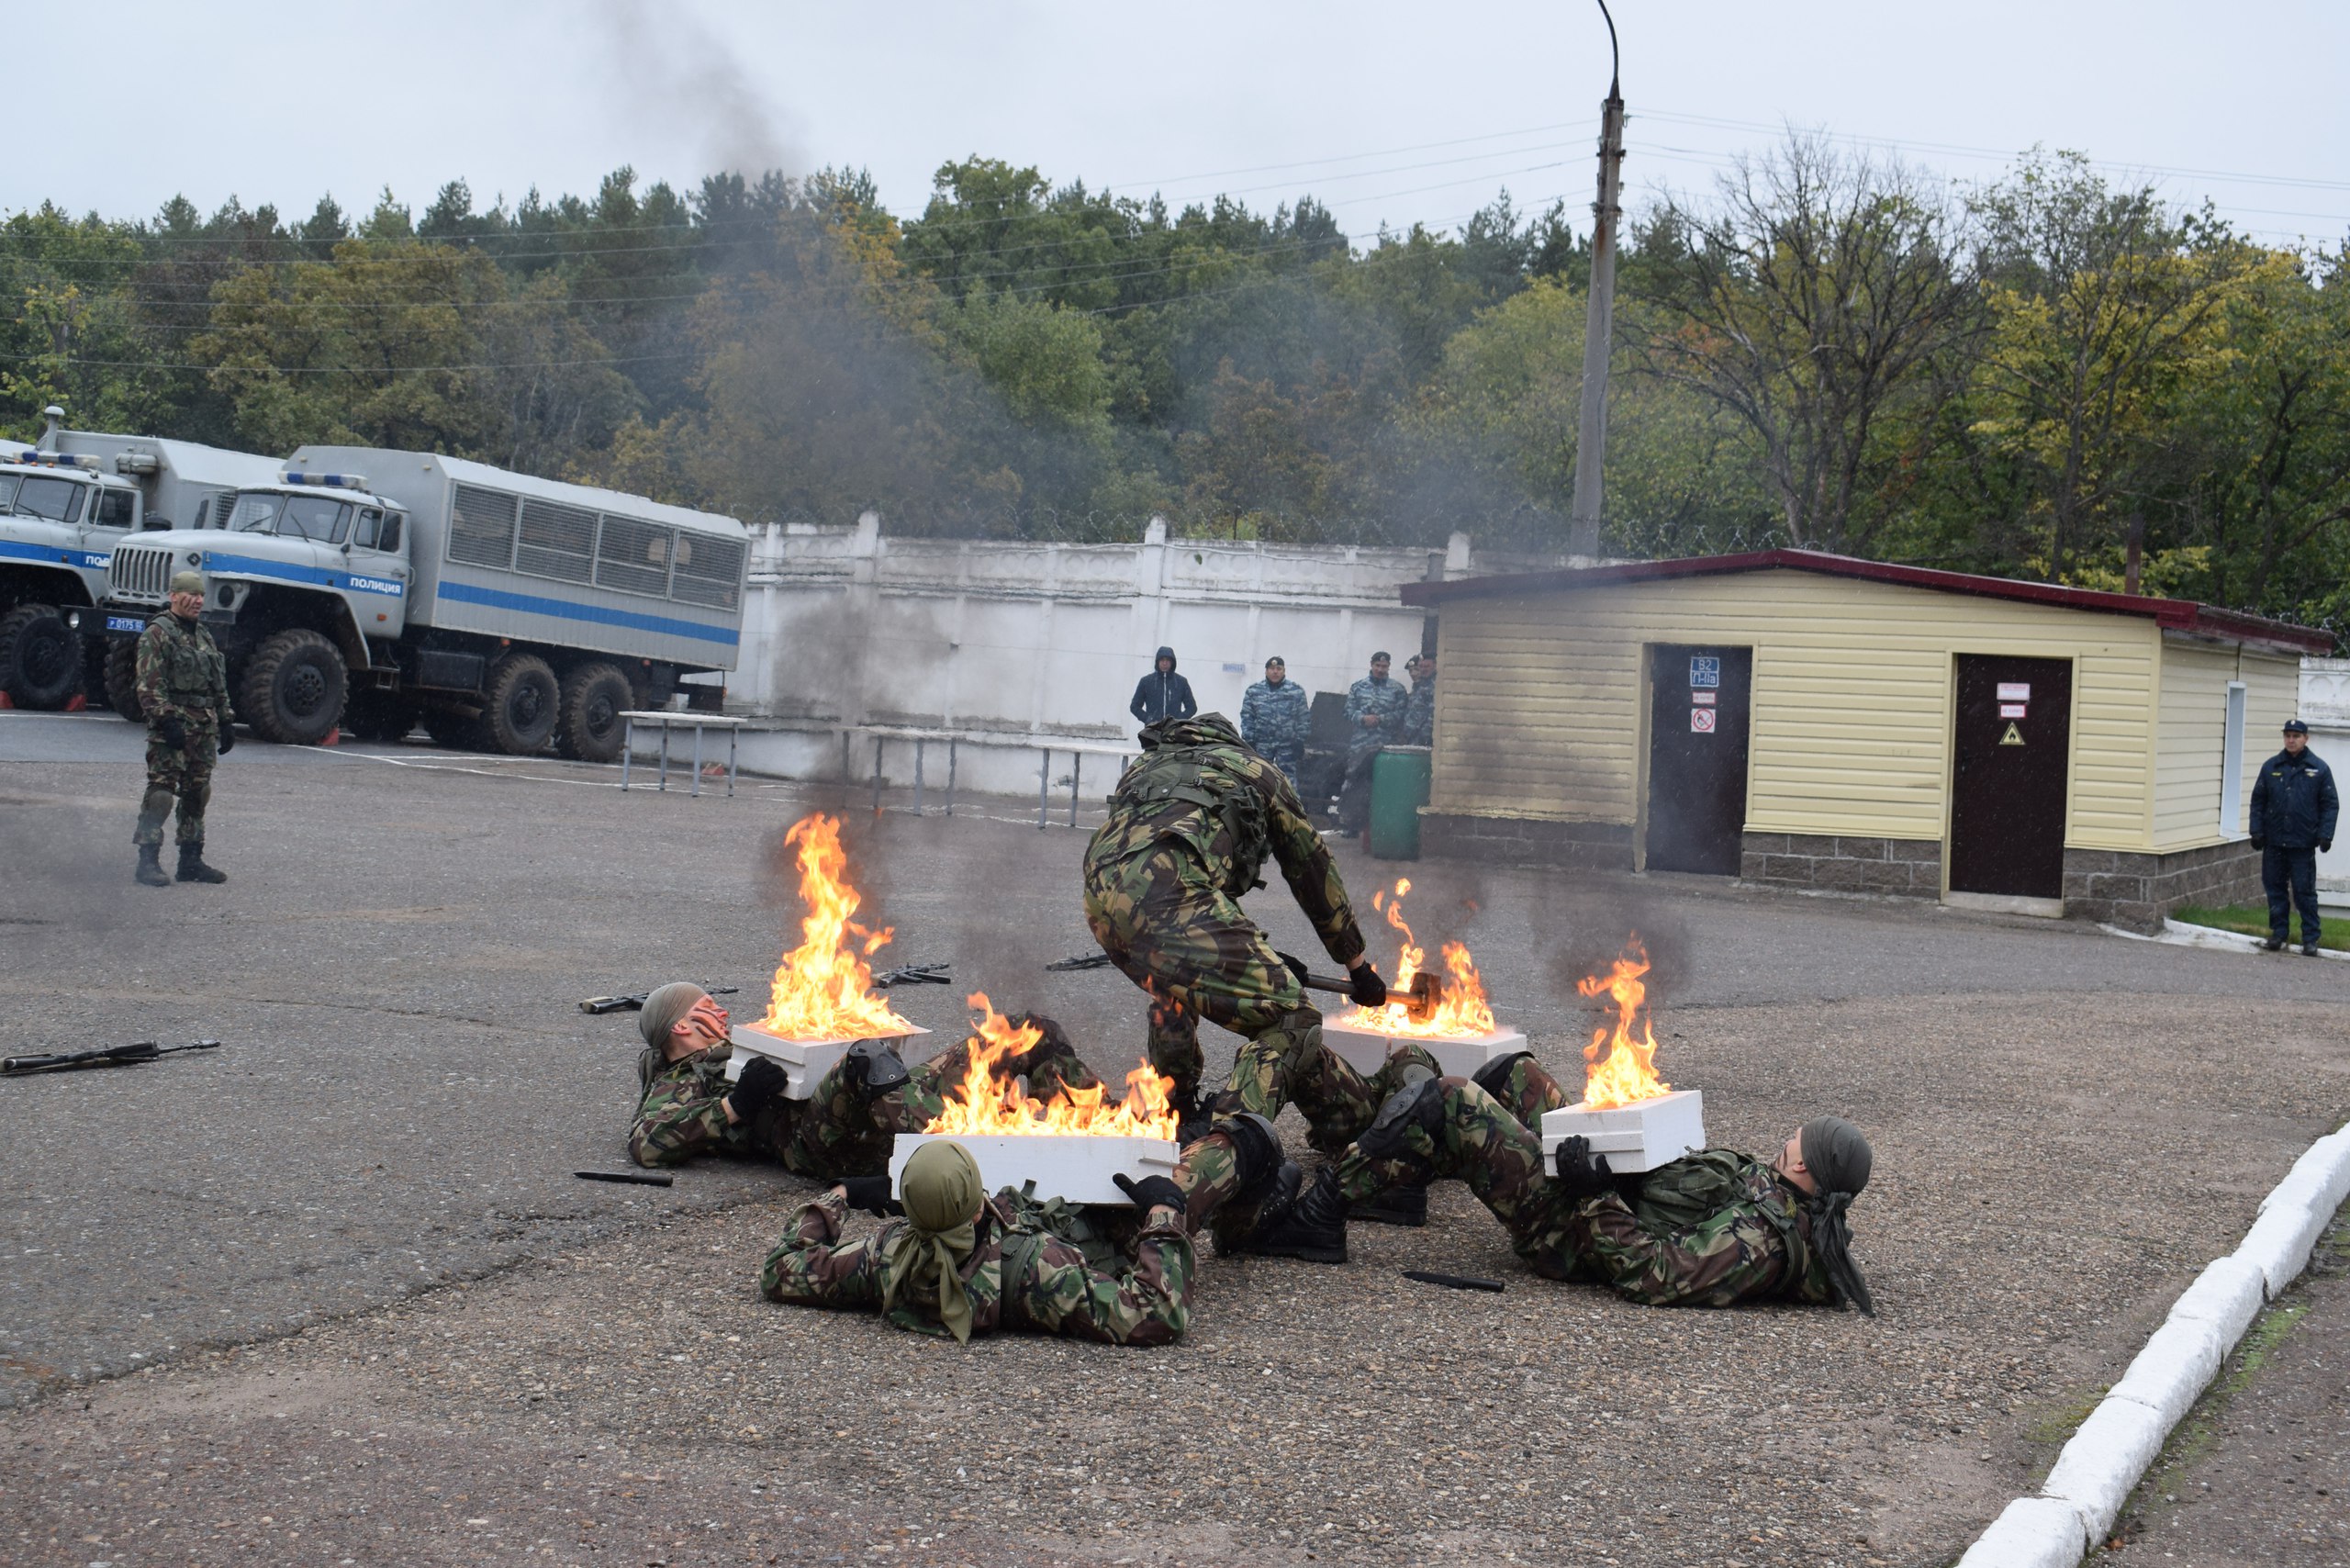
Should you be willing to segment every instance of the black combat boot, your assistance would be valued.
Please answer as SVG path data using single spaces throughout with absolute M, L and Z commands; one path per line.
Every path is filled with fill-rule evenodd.
M 179 845 L 179 857 L 175 879 L 179 881 L 215 884 L 226 883 L 226 874 L 204 863 L 202 857 L 203 845 L 201 841 Z
M 1356 1220 L 1409 1227 L 1423 1227 L 1427 1223 L 1427 1187 L 1424 1182 L 1416 1183 L 1398 1183 L 1350 1207 L 1349 1217 Z
M 1349 1206 L 1340 1192 L 1334 1168 L 1326 1165 L 1318 1170 L 1314 1182 L 1284 1216 L 1257 1232 L 1242 1249 L 1255 1255 L 1294 1258 L 1314 1262 L 1342 1264 L 1347 1260 L 1346 1224 Z
M 139 861 L 134 879 L 141 884 L 159 887 L 169 885 L 171 879 L 160 865 L 160 845 L 139 845 Z

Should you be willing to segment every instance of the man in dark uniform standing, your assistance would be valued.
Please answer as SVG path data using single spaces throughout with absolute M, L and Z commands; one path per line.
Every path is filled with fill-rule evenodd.
M 134 839 L 140 851 L 136 880 L 153 887 L 171 881 L 159 862 L 163 823 L 177 801 L 178 881 L 225 883 L 226 875 L 204 863 L 205 819 L 217 757 L 233 750 L 225 659 L 199 619 L 205 600 L 204 578 L 195 571 L 183 571 L 169 581 L 169 612 L 151 619 L 137 644 L 136 690 L 147 722 L 147 786 Z
M 2268 903 L 2271 935 L 2264 946 L 2267 951 L 2278 951 L 2288 945 L 2291 907 L 2298 904 L 2301 929 L 2301 953 L 2315 958 L 2320 951 L 2321 919 L 2315 887 L 2316 854 L 2331 849 L 2338 815 L 2338 793 L 2328 765 L 2307 749 L 2308 725 L 2297 717 L 2283 725 L 2283 750 L 2262 765 L 2253 791 L 2249 825 L 2249 843 L 2262 853 L 2262 879 Z

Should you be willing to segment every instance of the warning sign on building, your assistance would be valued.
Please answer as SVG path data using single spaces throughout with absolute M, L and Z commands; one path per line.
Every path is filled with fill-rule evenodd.
M 2008 724 L 2006 731 L 1998 744 L 2003 746 L 2011 745 L 2023 746 L 2026 743 L 2020 734 L 2018 725 L 2012 722 Z
M 1690 712 L 1690 728 L 1693 733 L 1713 733 L 1716 729 L 1717 710 L 1705 707 L 1693 707 Z

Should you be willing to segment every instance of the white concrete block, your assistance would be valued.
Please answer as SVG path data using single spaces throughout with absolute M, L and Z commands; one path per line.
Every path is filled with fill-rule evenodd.
M 2266 1276 L 2255 1264 L 2232 1255 L 2216 1260 L 2206 1268 L 2175 1303 L 2169 1316 L 2171 1320 L 2198 1319 L 2212 1324 L 2225 1347 L 2232 1347 L 2249 1326 L 2265 1303 L 2266 1292 Z
M 2332 1209 L 2321 1211 L 2296 1204 L 2286 1204 L 2260 1215 L 2233 1255 L 2258 1267 L 2265 1278 L 2267 1297 L 2273 1301 L 2304 1270 L 2314 1244 L 2331 1217 Z
M 902 1170 L 916 1148 L 930 1141 L 954 1141 L 972 1153 L 989 1193 L 1033 1181 L 1038 1199 L 1059 1197 L 1071 1203 L 1129 1205 L 1130 1202 L 1111 1178 L 1121 1172 L 1137 1180 L 1147 1175 L 1172 1175 L 1180 1155 L 1172 1140 L 1129 1136 L 898 1134 L 889 1168 L 893 1192 L 901 1192 Z
M 2013 1500 L 1959 1561 L 1956 1568 L 2076 1568 L 2089 1545 L 2086 1527 L 2077 1511 L 2068 1504 L 2053 1498 L 2031 1497 Z
M 1368 1078 L 1378 1071 L 1393 1047 L 1407 1041 L 1427 1048 L 1446 1076 L 1471 1076 L 1490 1060 L 1528 1049 L 1525 1035 L 1515 1029 L 1497 1029 L 1483 1036 L 1458 1038 L 1428 1038 L 1396 1036 L 1326 1019 L 1323 1025 L 1324 1044 Z
M 1606 1154 L 1611 1170 L 1618 1173 L 1641 1173 L 1706 1148 L 1701 1092 L 1684 1089 L 1618 1107 L 1594 1110 L 1580 1103 L 1545 1113 L 1540 1126 L 1546 1167 L 1555 1159 L 1557 1148 L 1566 1137 L 1580 1135 L 1589 1139 L 1593 1154 Z
M 730 1031 L 734 1048 L 724 1071 L 729 1081 L 738 1081 L 751 1056 L 763 1056 L 778 1062 L 787 1073 L 786 1098 L 800 1100 L 811 1099 L 816 1083 L 858 1039 L 796 1040 L 775 1035 L 754 1025 L 737 1025 Z M 919 1060 L 912 1051 L 918 1038 L 931 1034 L 927 1029 L 910 1025 L 904 1033 L 868 1038 L 896 1047 L 902 1059 Z
M 2289 1190 L 2308 1192 L 2307 1202 L 2330 1213 L 2350 1198 L 2350 1126 L 2315 1141 L 2301 1156 L 2285 1180 L 2264 1201 L 2262 1210 L 2281 1200 L 2279 1195 Z
M 2127 1498 L 2160 1450 L 2170 1427 L 2158 1411 L 2132 1400 L 2107 1397 L 2065 1444 L 2042 1489 L 2043 1495 L 2066 1502 L 2078 1511 L 2090 1541 L 2103 1540 Z
M 2219 1326 L 2200 1317 L 2172 1317 L 2153 1335 L 2108 1396 L 2131 1400 L 2157 1411 L 2166 1428 L 2177 1425 L 2215 1375 L 2233 1341 L 2221 1336 Z

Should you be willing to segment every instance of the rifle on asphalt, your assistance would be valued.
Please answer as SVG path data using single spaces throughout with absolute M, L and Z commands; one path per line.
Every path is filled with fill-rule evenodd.
M 1113 961 L 1107 953 L 1096 952 L 1069 957 L 1044 966 L 1049 972 L 1069 972 L 1092 969 L 1110 966 Z
M 874 976 L 872 985 L 877 990 L 886 990 L 895 985 L 929 984 L 946 985 L 951 983 L 950 963 L 935 963 L 902 966 Z
M 218 1048 L 222 1043 L 219 1039 L 206 1039 L 180 1045 L 162 1046 L 151 1041 L 70 1053 L 36 1054 L 0 1058 L 0 1076 L 17 1076 L 40 1072 L 73 1070 L 143 1064 L 174 1053 Z
M 581 1001 L 578 1005 L 581 1012 L 593 1015 L 600 1015 L 621 1011 L 641 1011 L 650 994 L 649 991 L 644 992 L 591 998 Z M 715 996 L 737 994 L 739 987 L 727 986 L 705 988 L 709 995 Z

